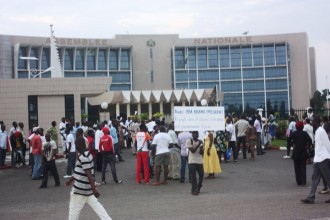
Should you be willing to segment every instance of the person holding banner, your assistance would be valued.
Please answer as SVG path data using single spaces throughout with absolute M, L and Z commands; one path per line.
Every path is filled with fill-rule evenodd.
M 203 160 L 204 173 L 208 173 L 209 175 L 205 178 L 210 179 L 215 178 L 215 173 L 221 173 L 221 169 L 218 156 L 216 149 L 214 145 L 214 137 L 213 133 L 209 131 L 205 137 L 204 139 L 205 147 L 204 151 Z

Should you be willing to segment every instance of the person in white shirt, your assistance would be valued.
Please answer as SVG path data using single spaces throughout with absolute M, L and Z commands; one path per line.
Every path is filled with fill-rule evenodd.
M 313 126 L 315 130 L 316 128 L 315 135 L 315 152 L 313 168 L 312 180 L 312 184 L 310 192 L 306 199 L 301 200 L 302 203 L 306 204 L 310 204 L 314 203 L 316 190 L 319 183 L 322 175 L 325 179 L 327 183 L 329 188 L 330 188 L 330 168 L 329 170 L 330 162 L 330 141 L 327 133 L 323 127 L 321 125 L 321 121 L 320 117 L 316 116 L 315 116 L 313 120 Z M 330 199 L 329 199 L 325 201 L 326 203 L 330 203 Z
M 261 134 L 262 130 L 261 117 L 258 113 L 254 122 L 254 127 L 256 128 L 257 136 L 256 149 L 257 147 L 257 155 L 263 155 L 265 152 L 262 151 L 261 142 Z
M 65 132 L 66 126 L 66 122 L 64 117 L 62 117 L 61 122 L 59 124 L 59 129 L 61 137 L 62 147 L 63 152 L 65 152 L 66 146 Z
M 181 160 L 180 177 L 180 183 L 184 183 L 185 179 L 185 175 L 186 167 L 188 163 L 188 150 L 186 147 L 186 141 L 192 139 L 192 135 L 191 133 L 187 131 L 182 131 L 178 136 L 178 142 L 181 149 L 181 153 L 180 151 L 181 156 Z M 189 173 L 189 182 L 191 182 L 191 177 Z
M 76 152 L 75 141 L 74 137 L 72 133 L 70 133 L 71 127 L 70 129 L 70 125 L 65 131 L 66 137 L 66 150 L 67 156 L 66 156 L 68 160 L 67 165 L 67 174 L 63 177 L 65 178 L 69 178 L 72 176 L 73 170 L 75 166 L 76 158 Z
M 168 166 L 170 162 L 170 156 L 169 149 L 173 146 L 171 137 L 166 133 L 166 129 L 164 126 L 160 126 L 159 131 L 161 132 L 157 134 L 154 137 L 152 144 L 152 155 L 156 157 L 155 158 L 154 162 L 156 167 L 156 181 L 152 185 L 157 186 L 161 184 L 160 182 L 161 166 L 165 167 L 164 168 L 164 179 L 162 183 L 163 184 L 167 184 L 168 168 Z
M 99 146 L 100 140 L 102 136 L 103 138 L 104 133 L 102 132 L 103 124 L 98 124 L 97 126 L 97 130 L 95 132 L 95 143 L 96 159 L 96 164 L 93 165 L 96 166 L 97 171 L 101 172 L 102 170 L 102 162 L 103 164 L 102 158 L 102 154 L 100 153 Z
M 234 125 L 232 124 L 232 120 L 231 118 L 227 118 L 227 119 L 226 123 L 227 121 L 226 131 L 230 133 L 231 135 L 231 137 L 229 141 L 228 142 L 228 148 L 229 152 L 231 149 L 232 153 L 234 162 L 237 162 L 237 159 L 235 159 L 234 154 L 235 151 L 236 153 L 236 133 Z
M 288 135 L 287 139 L 288 138 L 289 138 L 291 134 L 295 131 L 296 131 L 296 126 L 295 128 L 296 122 L 294 117 L 290 117 L 289 119 L 288 132 L 289 130 Z M 287 154 L 282 158 L 286 159 L 290 159 L 291 157 L 290 158 L 290 153 L 292 145 L 292 142 L 287 141 Z

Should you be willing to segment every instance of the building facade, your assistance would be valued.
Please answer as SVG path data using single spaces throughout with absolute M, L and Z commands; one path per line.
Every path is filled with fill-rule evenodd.
M 57 38 L 56 43 L 64 78 L 84 78 L 112 77 L 112 82 L 108 87 L 108 91 L 134 91 L 211 89 L 215 87 L 224 94 L 224 99 L 220 104 L 224 106 L 227 112 L 248 112 L 258 108 L 263 108 L 267 115 L 270 111 L 281 112 L 286 115 L 290 108 L 303 108 L 309 105 L 309 100 L 316 88 L 315 55 L 314 49 L 309 46 L 307 33 L 294 33 L 271 35 L 204 38 L 181 38 L 177 35 L 117 35 L 112 39 Z M 36 75 L 51 66 L 51 41 L 49 37 L 36 37 L 0 35 L 0 79 L 41 78 L 51 78 L 51 71 Z M 175 104 L 181 105 L 182 99 L 176 99 Z M 85 111 L 92 110 L 86 102 Z M 22 57 L 34 57 L 38 59 L 22 59 Z M 108 103 L 116 105 L 118 110 L 118 103 Z M 134 112 L 125 109 L 124 112 Z M 189 104 L 190 100 L 184 102 Z

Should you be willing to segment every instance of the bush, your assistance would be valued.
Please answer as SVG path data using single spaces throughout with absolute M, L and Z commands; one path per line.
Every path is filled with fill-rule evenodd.
M 276 135 L 275 133 L 276 139 L 286 139 L 285 135 L 287 127 L 288 127 L 288 123 L 287 120 L 279 120 L 277 121 L 276 130 Z

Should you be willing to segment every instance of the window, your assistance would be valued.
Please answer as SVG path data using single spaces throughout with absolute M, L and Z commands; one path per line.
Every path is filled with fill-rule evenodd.
M 241 85 L 241 81 L 222 81 L 221 84 L 221 90 L 224 92 L 234 92 L 241 91 L 242 89 Z
M 42 49 L 41 60 L 41 68 L 44 70 L 50 67 L 50 48 L 44 48 Z
M 176 74 L 176 82 L 187 81 L 188 81 L 188 71 L 186 70 L 184 71 L 177 71 Z M 194 70 L 190 70 L 189 73 L 189 81 L 196 81 L 197 79 L 196 75 L 196 71 Z
M 28 96 L 28 111 L 29 125 L 29 129 L 31 129 L 35 126 L 39 124 L 38 121 L 38 97 L 36 96 Z
M 263 74 L 263 68 L 245 68 L 247 69 L 243 69 L 243 79 L 259 78 L 263 78 L 264 77 Z
M 96 49 L 89 48 L 88 50 L 87 48 L 87 70 L 96 70 Z
M 26 57 L 27 55 L 27 48 L 25 47 L 20 47 L 19 50 L 18 69 L 27 69 L 27 64 L 28 60 L 25 60 L 19 58 L 21 57 Z
M 286 48 L 285 44 L 277 44 L 276 46 L 275 44 L 276 60 L 276 65 L 285 65 L 286 63 Z
M 216 48 L 209 48 L 208 51 L 208 59 L 209 67 L 212 68 L 218 67 L 218 49 Z
M 73 70 L 73 49 L 71 48 L 66 48 L 64 52 L 64 69 L 67 70 Z
M 225 67 L 229 67 L 229 47 L 221 47 L 220 50 L 220 67 L 224 68 Z
M 122 49 L 121 52 L 121 64 L 120 66 L 121 70 L 129 70 L 130 68 L 130 54 L 128 49 Z
M 199 89 L 210 89 L 215 87 L 215 85 L 218 85 L 218 82 L 214 81 L 212 82 L 199 82 Z
M 87 77 L 106 77 L 107 76 L 107 72 L 87 72 Z
M 124 91 L 131 90 L 130 85 L 128 84 L 111 84 L 110 89 L 110 91 L 121 91 L 126 90 Z
M 251 108 L 257 109 L 261 107 L 264 107 L 265 105 L 264 92 L 254 92 L 252 93 L 244 93 L 244 105 L 245 107 L 249 106 Z
M 115 83 L 130 83 L 130 72 L 114 72 L 110 73 L 110 75 L 112 78 L 112 82 Z
M 241 52 L 239 47 L 231 47 L 230 51 L 231 59 L 231 66 L 234 67 L 240 67 L 241 65 Z
M 206 48 L 198 48 L 198 68 L 206 68 L 207 66 L 207 61 Z
M 98 54 L 98 70 L 106 70 L 107 61 L 106 58 L 107 60 L 106 52 L 107 54 L 107 50 L 105 49 L 99 49 Z
M 251 91 L 264 90 L 264 81 L 262 80 L 245 80 L 247 81 L 243 81 L 243 90 L 246 91 Z
M 287 80 L 285 79 L 275 79 L 273 80 L 266 80 L 266 89 L 269 90 L 273 90 L 286 89 L 284 90 L 288 89 L 287 86 Z
M 192 68 L 196 68 L 196 52 L 195 48 L 188 48 L 188 53 L 189 53 L 187 58 L 188 60 L 189 61 L 185 61 L 187 65 L 186 69 L 187 68 L 192 69 Z
M 265 64 L 266 65 L 275 65 L 275 52 L 274 45 L 265 45 L 264 48 Z
M 248 47 L 244 47 L 246 46 L 242 47 L 242 66 L 252 66 L 252 51 L 250 46 Z
M 39 58 L 38 53 L 38 48 L 33 47 L 32 49 L 31 47 L 30 53 L 30 57 L 32 57 Z M 33 69 L 39 69 L 38 63 L 40 62 L 37 60 L 29 60 L 30 62 L 30 68 Z
M 119 57 L 118 53 L 118 49 L 111 49 L 110 52 L 109 67 L 110 70 L 118 70 L 118 55 Z
M 64 71 L 64 77 L 84 77 L 85 73 L 84 75 L 84 72 L 78 72 L 68 71 Z
M 221 70 L 220 75 L 221 73 L 221 80 L 234 79 L 241 79 L 241 70 L 239 69 L 223 69 L 225 70 Z
M 267 67 L 265 70 L 265 74 L 266 78 L 283 77 L 287 77 L 287 68 L 285 67 Z
M 84 49 L 80 49 L 82 48 L 76 50 L 76 64 L 75 69 L 78 70 L 84 70 Z
M 200 70 L 198 73 L 198 79 L 201 80 L 219 80 L 219 75 L 218 70 Z
M 65 95 L 65 117 L 71 120 L 74 120 L 74 95 Z
M 197 83 L 195 82 L 189 82 L 189 86 L 188 88 L 188 83 L 176 83 L 176 89 L 189 89 L 187 88 L 192 89 L 197 89 Z
M 254 45 L 253 48 L 253 65 L 256 66 L 263 66 L 263 53 L 262 46 L 260 45 Z

